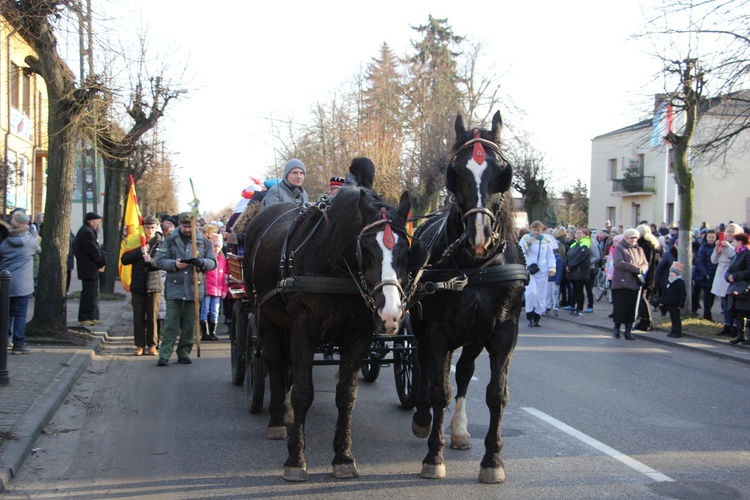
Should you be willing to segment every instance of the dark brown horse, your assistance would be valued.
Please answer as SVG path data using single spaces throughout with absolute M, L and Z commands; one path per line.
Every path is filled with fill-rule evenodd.
M 428 437 L 429 452 L 423 461 L 421 476 L 427 478 L 442 478 L 447 474 L 443 454 L 445 443 L 443 431 L 444 413 L 451 399 L 450 368 L 453 351 L 462 346 L 462 354 L 456 369 L 457 388 L 456 409 L 451 425 L 451 447 L 470 448 L 471 440 L 466 423 L 466 391 L 474 370 L 474 361 L 484 348 L 488 351 L 491 371 L 486 391 L 486 402 L 490 411 L 489 429 L 485 438 L 485 454 L 481 462 L 479 480 L 488 483 L 503 482 L 506 476 L 500 454 L 502 447 L 501 418 L 508 401 L 508 368 L 517 338 L 521 302 L 528 276 L 515 234 L 513 201 L 504 195 L 511 186 L 512 167 L 500 152 L 499 139 L 502 122 L 499 112 L 494 115 L 491 130 L 465 128 L 462 116 L 458 115 L 455 123 L 456 139 L 446 171 L 446 186 L 452 200 L 445 209 L 429 217 L 415 232 L 415 236 L 430 249 L 430 261 L 420 281 L 426 294 L 411 311 L 411 323 L 418 341 L 423 377 L 412 427 L 417 437 Z
M 362 360 L 368 351 L 374 330 L 395 335 L 404 316 L 405 290 L 409 289 L 410 258 L 413 254 L 404 230 L 410 205 L 408 194 L 404 193 L 397 208 L 384 204 L 378 197 L 357 188 L 341 189 L 329 206 L 321 205 L 304 210 L 288 203 L 273 205 L 265 209 L 251 221 L 246 231 L 245 286 L 254 293 L 254 309 L 263 357 L 268 370 L 271 392 L 268 437 L 282 440 L 287 434 L 285 419 L 285 397 L 290 383 L 293 421 L 287 446 L 289 454 L 284 466 L 284 480 L 303 481 L 308 479 L 305 457 L 305 419 L 314 397 L 312 371 L 315 348 L 323 342 L 338 345 L 340 354 L 339 379 L 336 388 L 337 421 L 334 441 L 333 476 L 340 478 L 356 477 L 358 473 L 351 447 L 351 418 L 357 391 L 357 380 Z

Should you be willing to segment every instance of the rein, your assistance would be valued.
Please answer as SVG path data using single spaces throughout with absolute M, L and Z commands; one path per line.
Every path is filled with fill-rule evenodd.
M 293 272 L 294 254 L 304 247 L 319 228 L 323 219 L 327 220 L 326 207 L 317 204 L 309 208 L 322 211 L 325 217 L 318 220 L 303 240 L 287 257 L 286 252 L 289 240 L 302 219 L 307 216 L 307 212 L 303 212 L 292 224 L 284 241 L 280 261 L 281 278 L 278 282 L 276 287 L 259 298 L 258 308 L 278 293 L 291 292 L 324 293 L 329 294 L 354 294 L 359 293 L 370 310 L 376 311 L 377 305 L 374 295 L 384 287 L 389 285 L 397 287 L 402 303 L 406 304 L 416 288 L 416 284 L 407 287 L 413 292 L 407 296 L 398 280 L 383 280 L 371 288 L 367 284 L 363 271 L 362 238 L 366 236 L 376 236 L 382 226 L 383 230 L 383 244 L 387 249 L 392 249 L 396 243 L 394 231 L 406 237 L 406 232 L 397 228 L 392 228 L 392 220 L 388 218 L 386 208 L 381 206 L 381 219 L 364 226 L 357 237 L 357 250 L 356 254 L 359 271 L 355 272 L 344 259 L 344 262 L 351 278 L 342 278 L 318 276 L 286 276 L 287 269 L 291 267 Z M 270 225 L 263 234 L 264 236 L 273 225 L 290 211 L 283 214 Z

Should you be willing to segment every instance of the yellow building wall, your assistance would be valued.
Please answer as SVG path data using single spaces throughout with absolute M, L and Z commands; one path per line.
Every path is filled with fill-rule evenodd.
M 0 14 L 0 133 L 2 137 L 0 145 L 0 211 L 3 207 L 5 215 L 17 207 L 25 208 L 32 217 L 36 212 L 44 212 L 44 204 L 46 196 L 46 176 L 48 140 L 47 135 L 48 107 L 47 89 L 44 81 L 40 76 L 33 74 L 24 76 L 22 71 L 16 75 L 13 70 L 13 65 L 21 69 L 26 68 L 25 57 L 36 55 L 32 47 L 14 31 Z M 14 105 L 12 79 L 15 75 L 18 86 L 18 105 Z

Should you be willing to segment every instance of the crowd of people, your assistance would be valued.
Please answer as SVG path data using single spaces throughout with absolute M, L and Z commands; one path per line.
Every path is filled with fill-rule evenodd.
M 156 237 L 147 231 L 148 244 L 123 255 L 122 264 L 133 264 L 133 271 L 141 273 L 143 283 L 161 283 L 161 288 L 131 290 L 131 294 L 144 293 L 137 299 L 145 305 L 134 310 L 134 329 L 135 355 L 158 355 L 157 366 L 167 366 L 171 355 L 176 352 L 178 364 L 191 364 L 190 354 L 196 338 L 194 317 L 196 313 L 192 275 L 193 269 L 200 274 L 199 285 L 199 325 L 202 341 L 216 341 L 220 315 L 223 311 L 225 324 L 230 321 L 233 302 L 228 293 L 229 263 L 227 254 L 244 255 L 244 231 L 254 216 L 267 207 L 277 203 L 290 202 L 303 206 L 310 203 L 310 197 L 303 185 L 307 171 L 302 160 L 294 158 L 285 163 L 282 179 L 270 179 L 261 183 L 257 178 L 242 193 L 242 197 L 231 217 L 206 223 L 203 219 L 196 219 L 196 257 L 192 257 L 191 215 L 186 213 L 175 216 L 164 215 L 159 229 L 155 218 L 144 218 L 144 228 L 153 228 Z M 357 187 L 372 191 L 376 168 L 369 158 L 359 157 L 352 160 L 347 177 L 335 176 L 330 179 L 328 191 L 318 198 L 318 202 L 327 202 L 342 189 Z
M 750 231 L 745 224 L 730 223 L 711 227 L 706 224 L 692 231 L 690 244 L 693 266 L 691 284 L 684 281 L 684 269 L 678 258 L 678 230 L 676 225 L 663 223 L 658 227 L 645 221 L 633 228 L 613 227 L 608 220 L 602 230 L 571 227 L 546 228 L 540 221 L 533 221 L 528 232 L 523 230 L 519 242 L 529 268 L 530 280 L 525 293 L 525 311 L 529 326 L 539 326 L 543 314 L 560 314 L 560 309 L 581 318 L 594 310 L 593 288 L 600 273 L 604 273 L 611 292 L 612 301 L 613 337 L 620 338 L 621 332 L 626 340 L 635 340 L 632 330 L 651 331 L 654 327 L 653 314 L 658 313 L 671 319 L 670 337 L 682 337 L 681 311 L 687 302 L 687 293 L 691 294 L 691 312 L 696 316 L 702 308 L 702 318 L 714 322 L 711 310 L 717 297 L 721 304 L 723 329 L 717 335 L 733 337 L 729 343 L 750 345 L 750 334 L 746 334 L 750 321 L 750 256 L 746 253 Z

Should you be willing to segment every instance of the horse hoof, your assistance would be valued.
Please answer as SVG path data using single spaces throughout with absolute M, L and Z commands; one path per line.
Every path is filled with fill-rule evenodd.
M 481 483 L 490 484 L 502 483 L 505 482 L 506 476 L 504 468 L 500 467 L 501 468 L 480 468 L 480 472 L 478 478 Z
M 332 471 L 333 477 L 340 479 L 344 479 L 355 478 L 359 476 L 359 473 L 356 466 L 356 463 L 352 462 L 353 463 L 348 463 L 333 465 Z
M 471 449 L 472 445 L 471 438 L 470 434 L 466 434 L 462 435 L 451 434 L 450 448 L 453 449 L 464 450 Z
M 277 427 L 268 427 L 267 432 L 267 438 L 273 440 L 282 440 L 287 438 L 287 428 L 284 426 L 279 426 Z
M 309 476 L 305 468 L 297 467 L 284 467 L 283 479 L 289 482 L 303 482 L 309 480 Z
M 422 470 L 420 474 L 421 478 L 432 479 L 444 479 L 446 476 L 446 469 L 445 464 L 439 464 L 435 465 L 431 464 L 426 464 L 422 463 Z
M 428 437 L 430 430 L 429 426 L 427 426 L 423 427 L 418 425 L 413 421 L 412 422 L 412 431 L 415 436 L 420 439 Z

